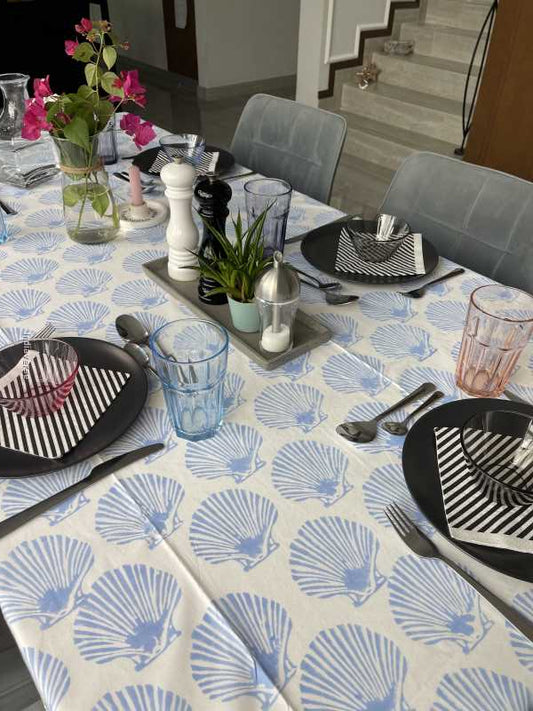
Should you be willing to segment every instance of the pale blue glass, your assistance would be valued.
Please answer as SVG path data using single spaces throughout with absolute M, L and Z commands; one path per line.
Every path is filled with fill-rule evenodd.
M 3 210 L 2 210 L 0 206 L 0 244 L 4 244 L 7 240 L 8 236 L 7 224 L 5 219 L 4 218 Z
M 284 248 L 288 216 L 290 209 L 292 190 L 290 184 L 282 180 L 261 178 L 251 180 L 245 183 L 244 187 L 248 226 L 249 228 L 264 211 L 268 209 L 263 228 L 263 240 L 265 256 L 270 256 L 276 251 L 283 252 Z
M 177 436 L 194 441 L 206 439 L 214 435 L 221 426 L 223 417 L 224 387 L 228 353 L 228 335 L 225 329 L 212 322 L 195 318 L 187 318 L 166 324 L 153 333 L 150 339 L 150 347 L 153 355 L 155 368 L 161 380 L 168 413 Z

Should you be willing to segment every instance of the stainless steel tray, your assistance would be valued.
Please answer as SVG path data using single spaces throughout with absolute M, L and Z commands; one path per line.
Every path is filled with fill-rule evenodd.
M 228 305 L 208 305 L 200 301 L 198 297 L 197 281 L 181 282 L 171 279 L 168 273 L 168 260 L 166 256 L 143 264 L 143 268 L 149 277 L 159 284 L 163 289 L 183 302 L 197 315 L 219 323 L 226 328 L 230 335 L 230 339 L 234 346 L 263 368 L 267 370 L 272 370 L 297 357 L 330 339 L 332 333 L 317 320 L 301 311 L 297 312 L 295 322 L 293 347 L 289 352 L 278 354 L 271 354 L 261 351 L 259 345 L 260 337 L 259 333 L 245 333 L 237 330 L 233 327 Z

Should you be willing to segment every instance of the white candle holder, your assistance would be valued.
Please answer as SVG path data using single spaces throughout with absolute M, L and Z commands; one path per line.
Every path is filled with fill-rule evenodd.
M 130 203 L 123 203 L 118 206 L 121 229 L 128 231 L 149 228 L 159 225 L 168 219 L 169 211 L 168 206 L 163 201 L 152 199 L 150 200 L 145 200 L 142 205 L 137 206 Z

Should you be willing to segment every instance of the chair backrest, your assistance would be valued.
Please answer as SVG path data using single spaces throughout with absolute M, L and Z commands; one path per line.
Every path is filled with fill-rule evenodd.
M 236 161 L 268 177 L 280 178 L 289 182 L 293 188 L 325 203 L 329 202 L 333 182 L 346 134 L 346 122 L 344 118 L 334 113 L 306 106 L 293 101 L 258 93 L 249 99 L 242 113 L 232 141 L 231 149 Z
M 421 151 L 408 157 L 399 168 L 390 185 L 379 211 L 403 217 L 414 231 L 423 233 L 436 247 L 441 255 L 505 284 L 533 292 L 533 184 L 511 175 L 444 156 Z

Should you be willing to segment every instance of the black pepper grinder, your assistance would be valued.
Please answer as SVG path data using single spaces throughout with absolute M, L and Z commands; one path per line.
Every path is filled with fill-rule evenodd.
M 204 259 L 214 261 L 222 256 L 222 249 L 217 240 L 211 233 L 205 223 L 209 224 L 218 231 L 224 233 L 226 221 L 229 211 L 227 205 L 232 196 L 232 189 L 225 181 L 216 179 L 216 175 L 208 175 L 197 182 L 194 192 L 198 207 L 198 212 L 204 221 L 203 232 L 199 253 Z M 227 297 L 224 293 L 208 294 L 211 290 L 220 285 L 215 280 L 201 275 L 198 284 L 198 293 L 200 301 L 213 305 L 227 304 Z

